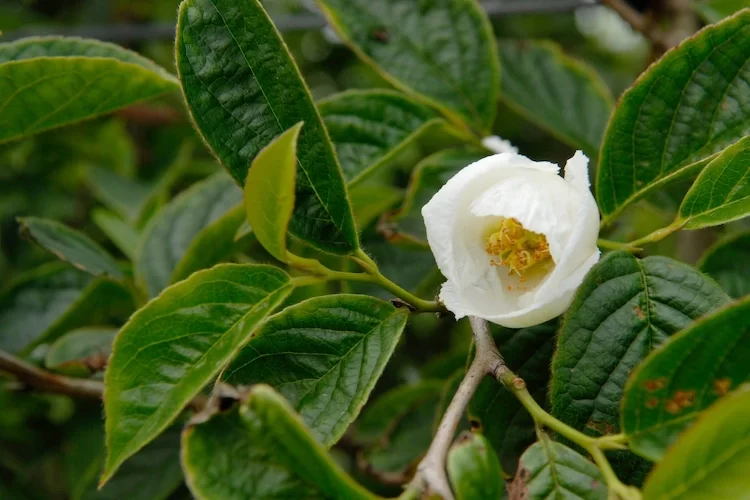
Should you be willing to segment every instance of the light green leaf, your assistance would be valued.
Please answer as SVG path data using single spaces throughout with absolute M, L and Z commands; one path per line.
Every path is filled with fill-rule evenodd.
M 275 258 L 283 262 L 287 262 L 287 230 L 293 213 L 295 198 L 295 183 L 297 163 L 297 142 L 304 123 L 300 122 L 280 135 L 260 151 L 253 161 L 244 185 L 244 204 L 248 221 L 261 245 Z
M 659 461 L 664 455 L 665 450 L 676 441 L 680 433 L 690 426 L 700 413 L 731 390 L 750 380 L 750 373 L 747 368 L 748 350 L 750 346 L 750 297 L 699 321 L 693 326 L 673 337 L 644 361 L 629 378 L 622 403 L 621 423 L 623 431 L 627 434 L 629 446 L 635 452 L 653 461 Z
M 624 207 L 657 187 L 675 179 L 694 173 L 705 165 L 714 155 L 750 132 L 750 93 L 746 83 L 750 78 L 750 8 L 718 24 L 707 27 L 669 52 L 647 70 L 623 96 L 609 123 L 601 151 L 596 184 L 598 201 L 605 224 L 611 222 Z
M 61 263 L 52 263 L 38 268 L 23 275 L 5 291 L 0 300 L 0 349 L 13 353 L 25 354 L 41 343 L 54 341 L 69 330 L 87 325 L 101 325 L 123 321 L 132 311 L 134 307 L 132 295 L 123 285 L 109 280 L 92 278 L 89 274 Z
M 180 5 L 176 45 L 178 70 L 188 106 L 200 132 L 238 184 L 244 185 L 252 159 L 274 138 L 300 121 L 306 123 L 297 144 L 299 152 L 295 210 L 289 228 L 291 233 L 312 245 L 332 253 L 345 254 L 358 249 L 358 237 L 347 198 L 346 189 L 332 145 L 299 71 L 276 29 L 257 0 L 186 0 Z
M 731 15 L 747 6 L 747 0 L 693 0 L 692 5 L 696 12 L 703 18 L 706 23 L 716 23 L 720 21 L 724 18 Z
M 378 183 L 361 183 L 353 187 L 350 191 L 350 197 L 355 219 L 358 227 L 361 230 L 366 228 L 403 198 L 403 191 L 395 187 L 388 184 Z
M 175 198 L 150 220 L 142 234 L 136 251 L 136 257 L 134 262 L 136 279 L 148 292 L 150 296 L 154 296 L 171 283 L 175 270 L 195 239 L 202 230 L 219 219 L 242 200 L 242 192 L 227 174 L 220 173 L 196 184 Z
M 72 375 L 87 376 L 96 371 L 103 370 L 111 351 L 112 343 L 117 332 L 117 328 L 95 327 L 77 329 L 67 333 L 52 344 L 45 355 L 45 365 L 48 369 Z
M 411 0 L 319 0 L 318 4 L 333 28 L 361 59 L 370 64 L 391 84 L 440 109 L 454 121 L 464 120 L 482 133 L 489 134 L 495 116 L 500 79 L 500 69 L 491 26 L 484 12 L 476 0 L 437 0 L 429 2 L 415 2 Z
M 344 176 L 350 186 L 357 184 L 383 167 L 411 143 L 434 127 L 447 127 L 446 123 L 435 110 L 412 100 L 404 94 L 388 90 L 356 90 L 337 94 L 318 103 L 319 109 L 334 145 L 341 164 Z
M 632 370 L 672 335 L 691 325 L 695 319 L 729 302 L 729 298 L 716 283 L 690 266 L 665 257 L 655 256 L 640 260 L 624 252 L 613 252 L 606 255 L 586 276 L 565 316 L 552 365 L 551 396 L 552 414 L 569 425 L 595 435 L 619 433 L 619 408 L 627 378 Z
M 516 491 L 525 493 L 522 497 L 531 500 L 543 500 L 549 498 L 563 498 L 567 500 L 604 500 L 608 498 L 606 484 L 599 470 L 595 465 L 573 450 L 559 443 L 554 442 L 544 434 L 541 434 L 541 440 L 530 447 L 521 457 L 515 479 L 508 487 L 510 492 Z
M 107 237 L 122 251 L 124 255 L 130 259 L 134 259 L 139 236 L 137 232 L 117 215 L 105 209 L 98 208 L 93 210 L 92 215 L 92 220 Z
M 334 463 L 325 450 L 310 434 L 288 403 L 269 387 L 260 384 L 252 388 L 241 407 L 217 414 L 202 423 L 188 427 L 183 434 L 183 466 L 189 488 L 198 500 L 220 498 L 224 500 L 243 500 L 253 498 L 304 498 L 370 500 L 377 498 L 352 480 Z
M 176 89 L 177 79 L 152 62 L 132 52 L 115 45 L 92 40 L 73 38 L 50 37 L 26 39 L 0 45 L 0 97 L 0 143 L 105 114 L 120 108 Z
M 700 270 L 712 277 L 735 299 L 750 294 L 750 268 L 747 264 L 750 260 L 750 232 L 744 232 L 730 235 L 719 241 L 705 252 L 698 264 Z
M 230 361 L 249 339 L 254 329 L 283 301 L 293 288 L 290 279 L 283 271 L 270 266 L 225 264 L 194 274 L 186 280 L 170 287 L 134 314 L 122 328 L 116 339 L 105 377 L 105 406 L 108 453 L 102 483 L 106 482 L 123 462 L 164 430 L 199 391 L 214 378 L 225 364 Z
M 682 500 L 727 499 L 747 498 L 750 487 L 750 477 L 747 472 L 747 465 L 750 460 L 750 386 L 746 385 L 709 408 L 698 420 L 668 451 L 663 460 L 649 477 L 644 487 L 644 500 L 664 500 L 678 498 Z
M 409 312 L 372 297 L 340 294 L 313 298 L 290 307 L 270 318 L 224 372 L 222 379 L 234 385 L 268 384 L 276 388 L 293 405 L 313 434 L 323 445 L 329 447 L 337 441 L 357 415 L 369 396 L 399 340 Z
M 500 60 L 503 73 L 501 99 L 520 114 L 574 148 L 580 149 L 593 158 L 598 155 L 605 128 L 614 106 L 614 101 L 610 91 L 599 75 L 585 63 L 566 55 L 556 43 L 548 41 L 524 40 L 504 40 L 499 43 Z
M 486 438 L 480 434 L 467 433 L 462 435 L 452 447 L 448 455 L 447 464 L 447 471 L 457 500 L 498 500 L 504 495 L 504 486 L 503 473 L 496 455 Z
M 706 166 L 686 195 L 680 207 L 676 224 L 682 225 L 686 229 L 695 229 L 722 224 L 747 216 L 750 212 L 750 135 L 723 151 Z
M 39 245 L 56 255 L 60 259 L 69 263 L 78 268 L 95 276 L 108 276 L 118 279 L 123 279 L 124 275 L 116 261 L 109 253 L 83 233 L 68 227 L 56 221 L 34 217 L 18 218 L 21 230 L 27 234 Z

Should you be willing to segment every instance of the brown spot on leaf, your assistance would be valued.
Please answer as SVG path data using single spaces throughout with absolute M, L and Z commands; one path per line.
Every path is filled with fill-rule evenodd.
M 673 400 L 682 408 L 689 407 L 693 405 L 695 397 L 695 390 L 679 390 L 675 392 Z
M 652 380 L 648 380 L 644 382 L 644 387 L 647 391 L 652 392 L 664 388 L 666 384 L 665 378 L 662 377 L 657 379 Z
M 656 408 L 657 407 L 659 403 L 659 399 L 654 397 L 650 398 L 646 401 L 645 406 L 650 409 Z
M 639 319 L 643 320 L 645 319 L 645 315 L 643 311 L 640 306 L 635 306 L 634 309 L 633 309 L 636 315 Z
M 666 404 L 666 411 L 672 414 L 676 414 L 680 412 L 681 408 L 679 404 L 673 400 L 669 400 Z
M 474 419 L 470 419 L 469 422 L 470 427 L 473 432 L 481 432 L 482 430 L 482 425 L 479 421 Z
M 590 429 L 595 430 L 603 435 L 614 434 L 614 425 L 609 422 L 600 421 L 598 422 L 589 420 L 586 424 L 586 427 Z
M 529 470 L 523 467 L 521 463 L 519 463 L 519 467 L 515 478 L 510 482 L 506 483 L 507 487 L 508 495 L 509 500 L 526 500 L 529 498 L 528 485 L 528 481 L 531 475 Z
M 378 27 L 373 29 L 370 33 L 370 38 L 375 41 L 383 43 L 388 43 L 390 39 L 390 35 L 385 27 Z
M 715 379 L 713 382 L 713 387 L 714 393 L 719 396 L 723 396 L 727 394 L 731 388 L 732 380 L 728 378 L 722 378 L 720 379 Z

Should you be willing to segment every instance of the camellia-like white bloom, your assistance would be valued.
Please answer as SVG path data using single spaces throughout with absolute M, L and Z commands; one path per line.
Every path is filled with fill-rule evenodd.
M 600 258 L 598 247 L 599 211 L 589 188 L 588 158 L 579 150 L 566 164 L 564 178 L 558 175 L 559 166 L 548 162 L 535 162 L 521 155 L 509 152 L 486 157 L 466 167 L 447 182 L 422 209 L 429 243 L 440 269 L 447 279 L 441 290 L 440 299 L 457 317 L 476 316 L 506 327 L 519 328 L 540 324 L 559 315 L 569 307 L 575 291 L 588 271 Z

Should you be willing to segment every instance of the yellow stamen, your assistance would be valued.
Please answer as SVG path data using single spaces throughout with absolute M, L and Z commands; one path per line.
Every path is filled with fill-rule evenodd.
M 546 236 L 527 230 L 516 218 L 506 218 L 485 238 L 485 250 L 490 256 L 490 265 L 508 267 L 508 275 L 517 274 L 524 282 L 532 271 L 540 270 L 552 261 Z

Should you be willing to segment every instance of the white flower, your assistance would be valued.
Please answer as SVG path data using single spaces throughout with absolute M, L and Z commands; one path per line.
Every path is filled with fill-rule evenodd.
M 422 209 L 429 243 L 440 269 L 447 279 L 441 290 L 440 299 L 459 319 L 470 314 L 507 327 L 520 328 L 539 324 L 559 315 L 569 307 L 575 291 L 588 271 L 599 259 L 597 244 L 599 225 L 599 211 L 589 188 L 588 158 L 579 151 L 566 163 L 564 179 L 558 175 L 559 166 L 548 162 L 536 162 L 515 153 L 503 153 L 484 158 L 466 167 L 446 183 Z
M 505 140 L 498 136 L 489 136 L 484 138 L 481 142 L 484 147 L 491 151 L 495 153 L 518 153 L 518 148 L 512 145 L 509 141 Z

